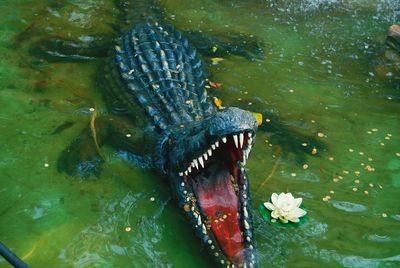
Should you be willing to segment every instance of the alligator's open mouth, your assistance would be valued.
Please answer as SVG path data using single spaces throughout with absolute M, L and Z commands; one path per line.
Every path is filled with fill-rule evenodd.
M 184 198 L 184 208 L 198 233 L 209 248 L 211 252 L 222 264 L 240 267 L 244 266 L 251 267 L 255 264 L 254 250 L 251 228 L 252 221 L 249 213 L 250 205 L 247 176 L 243 167 L 250 152 L 254 135 L 252 131 L 247 131 L 226 136 L 216 141 L 198 157 L 192 160 L 188 167 L 178 174 L 183 178 L 180 187 L 181 194 Z

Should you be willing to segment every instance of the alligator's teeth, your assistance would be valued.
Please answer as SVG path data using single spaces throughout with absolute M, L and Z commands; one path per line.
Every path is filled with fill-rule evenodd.
M 179 172 L 179 176 L 183 176 L 183 172 Z
M 247 159 L 248 159 L 251 148 L 249 148 L 245 150 L 245 154 Z
M 204 160 L 207 161 L 208 157 L 207 153 L 204 153 L 203 156 Z
M 249 139 L 253 138 L 252 137 L 252 133 L 249 132 L 248 135 Z
M 204 167 L 204 162 L 202 157 L 201 155 L 198 159 L 199 162 L 202 167 L 203 169 Z
M 203 234 L 207 234 L 206 228 L 204 224 L 202 224 L 202 230 Z
M 239 144 L 238 137 L 237 135 L 233 135 L 233 140 L 235 143 L 236 148 L 239 148 Z
M 243 159 L 242 164 L 245 165 L 246 165 L 246 157 L 247 156 L 243 155 Z
M 184 181 L 183 183 L 182 181 L 181 186 L 184 187 L 185 185 Z
M 247 235 L 246 239 L 249 243 L 251 240 L 252 239 L 248 236 Z
M 193 162 L 191 162 L 191 167 L 195 167 L 195 163 Z
M 191 165 L 190 167 L 189 165 L 188 171 L 190 174 L 192 170 Z
M 213 143 L 211 146 L 212 150 L 215 150 L 216 148 L 216 147 Z
M 219 141 L 216 141 L 215 144 L 216 147 L 219 147 Z
M 243 208 L 243 213 L 246 219 L 247 217 L 248 219 L 248 212 L 246 207 Z
M 253 140 L 254 139 L 250 138 L 248 140 L 248 146 L 251 146 Z
M 199 227 L 202 223 L 200 214 L 197 219 L 198 221 L 197 222 Z
M 240 148 L 244 147 L 243 146 L 244 138 L 244 134 L 242 133 L 239 134 Z
M 183 173 L 187 176 L 188 175 L 188 171 L 187 170 Z
M 227 142 L 227 138 L 225 137 L 222 138 L 223 143 L 226 143 Z
M 207 149 L 209 150 L 207 151 L 209 156 L 211 157 L 212 153 L 212 150 L 211 149 Z
M 193 161 L 196 168 L 197 169 L 199 169 L 198 163 L 197 159 L 194 159 Z

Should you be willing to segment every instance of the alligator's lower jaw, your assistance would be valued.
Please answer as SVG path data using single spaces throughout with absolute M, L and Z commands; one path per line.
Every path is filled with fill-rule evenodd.
M 210 229 L 216 240 L 227 257 L 234 263 L 238 264 L 244 262 L 243 233 L 242 235 L 238 214 L 240 204 L 233 185 L 232 182 L 234 179 L 227 168 L 222 168 L 215 165 L 213 165 L 207 170 L 213 174 L 213 180 L 209 180 L 201 174 L 195 177 L 192 184 L 194 192 L 197 198 L 198 204 L 211 227 Z

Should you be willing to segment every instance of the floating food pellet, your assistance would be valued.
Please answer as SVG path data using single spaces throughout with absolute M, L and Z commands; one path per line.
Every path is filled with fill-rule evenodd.
M 354 150 L 352 149 L 347 150 L 350 152 L 354 152 Z
M 306 165 L 305 163 L 303 166 L 303 169 L 307 169 L 308 167 L 307 163 Z
M 369 185 L 371 188 L 374 187 L 374 184 L 370 183 L 369 184 Z
M 277 220 L 273 218 L 272 217 L 271 222 L 275 223 L 276 221 Z
M 326 197 L 328 200 L 331 199 L 331 196 L 327 195 Z
M 317 149 L 315 147 L 313 148 L 311 153 L 314 155 L 317 154 Z
M 359 152 L 360 155 L 364 155 L 364 152 Z
M 356 179 L 358 180 L 353 181 L 358 184 L 359 182 L 360 184 L 360 180 Z
M 341 171 L 345 174 L 349 174 L 349 171 L 345 170 Z
M 364 194 L 368 195 L 370 193 L 366 190 L 365 189 Z
M 372 132 L 371 131 L 367 131 L 368 134 L 372 134 Z
M 151 196 L 150 201 L 154 202 L 156 200 L 154 199 L 156 198 L 152 197 Z
M 131 134 L 127 133 L 129 134 L 126 134 L 126 137 L 129 137 L 127 138 L 131 137 Z
M 311 120 L 311 123 L 315 123 L 316 121 L 315 120 Z
M 388 133 L 387 135 L 388 137 L 392 137 L 392 134 Z
M 291 173 L 291 176 L 294 177 L 296 176 L 296 173 Z
M 47 167 L 45 168 L 49 167 L 49 164 L 48 163 L 44 163 L 44 167 Z
M 338 182 L 340 180 L 337 178 L 333 178 L 334 183 L 335 182 Z
M 344 179 L 342 178 L 344 177 L 339 175 L 338 177 L 340 180 Z
M 352 187 L 352 191 L 355 192 L 358 190 L 355 186 L 353 189 Z
M 303 146 L 305 147 L 309 145 L 306 143 L 302 143 L 302 147 Z
M 385 138 L 386 140 L 390 140 L 390 137 L 386 136 Z
M 359 165 L 364 166 L 365 166 L 365 163 L 362 163 Z
M 90 113 L 91 112 L 94 112 L 95 110 L 95 108 L 89 108 Z
M 326 197 L 324 197 L 321 199 L 325 202 L 328 202 L 330 200 Z
M 132 227 L 129 226 L 125 227 L 125 231 L 128 232 L 132 231 L 131 230 L 131 228 Z
M 265 121 L 268 123 L 271 122 L 271 121 L 268 117 Z
M 399 157 L 400 157 L 400 153 L 396 153 L 396 156 Z
M 180 128 L 184 128 L 186 126 L 182 124 L 181 123 Z
M 334 159 L 334 157 L 329 157 L 328 159 L 331 161 L 335 160 Z
M 378 185 L 380 189 L 382 189 L 384 188 L 379 184 Z
M 321 132 L 318 132 L 317 136 L 318 134 L 318 137 L 325 137 L 325 134 Z
M 380 144 L 381 146 L 385 146 L 385 145 L 382 141 Z
M 329 191 L 330 194 L 334 194 L 335 192 L 332 190 Z
M 295 91 L 292 89 L 290 89 L 289 92 L 292 93 Z
M 377 132 L 379 130 L 376 128 L 370 129 L 374 132 Z
M 356 176 L 359 176 L 360 175 L 360 171 L 356 171 L 354 172 Z
M 387 214 L 386 213 L 382 213 L 382 217 L 386 218 L 387 216 Z
M 373 161 L 373 158 L 369 157 L 368 160 L 369 161 Z

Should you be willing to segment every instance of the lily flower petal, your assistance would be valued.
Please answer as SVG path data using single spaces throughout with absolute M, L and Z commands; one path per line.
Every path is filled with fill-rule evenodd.
M 275 206 L 271 203 L 269 202 L 265 202 L 264 205 L 267 209 L 272 211 L 275 210 Z

